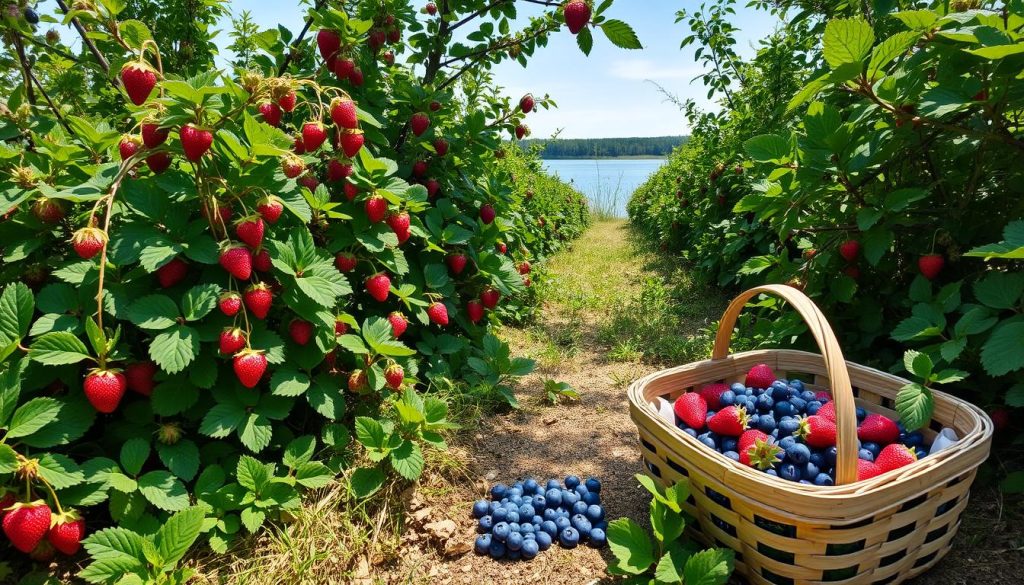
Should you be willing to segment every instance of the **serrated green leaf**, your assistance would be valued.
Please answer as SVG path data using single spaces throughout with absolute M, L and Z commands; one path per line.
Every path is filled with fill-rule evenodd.
M 291 441 L 286 448 L 283 457 L 283 463 L 290 468 L 296 468 L 299 464 L 308 462 L 311 460 L 316 448 L 316 438 L 311 435 L 306 435 L 297 438 Z
M 271 378 L 270 385 L 272 394 L 278 396 L 299 396 L 308 390 L 311 384 L 309 376 L 302 372 L 288 368 L 282 368 L 275 371 Z
M 63 455 L 55 453 L 45 453 L 39 457 L 39 476 L 47 482 L 55 489 L 60 490 L 77 485 L 85 481 L 85 475 L 74 461 Z
M 45 365 L 61 365 L 77 363 L 86 359 L 91 359 L 83 342 L 74 335 L 68 332 L 59 331 L 46 334 L 36 339 L 30 348 L 28 354 L 30 359 Z
M 162 510 L 174 512 L 186 508 L 189 503 L 189 495 L 183 484 L 169 472 L 161 470 L 149 472 L 140 477 L 138 481 L 140 491 L 147 501 Z
M 859 18 L 855 19 L 833 19 L 827 23 L 823 39 L 823 55 L 830 66 L 835 69 L 847 64 L 860 63 L 869 53 L 874 43 L 874 33 L 870 24 L 865 20 Z
M 253 507 L 249 507 L 242 510 L 240 517 L 242 523 L 250 533 L 255 533 L 262 525 L 265 521 L 266 517 L 266 513 Z
M 610 522 L 606 531 L 609 547 L 615 557 L 615 566 L 626 574 L 642 575 L 655 561 L 652 543 L 642 528 L 629 518 L 622 518 Z
M 241 443 L 254 452 L 260 452 L 269 445 L 272 437 L 273 429 L 269 420 L 261 414 L 251 413 L 246 419 L 243 424 L 238 430 L 238 435 Z
M 146 439 L 136 437 L 128 440 L 123 443 L 120 451 L 120 460 L 122 468 L 131 476 L 135 476 L 139 474 L 143 466 L 150 456 L 151 451 L 150 442 Z
M 175 444 L 169 445 L 158 443 L 156 448 L 159 458 L 172 473 L 183 481 L 189 482 L 196 476 L 200 463 L 199 449 L 192 440 L 181 440 Z
M 368 468 L 363 467 L 355 470 L 350 479 L 350 487 L 356 498 L 364 499 L 376 493 L 383 485 L 386 479 L 385 475 L 378 467 Z
M 334 473 L 325 465 L 317 461 L 311 461 L 300 464 L 296 469 L 296 481 L 301 485 L 307 488 L 314 489 L 318 489 L 328 485 L 334 480 Z
M 625 49 L 642 49 L 643 47 L 633 29 L 626 23 L 620 20 L 614 19 L 608 19 L 599 25 L 605 35 L 615 46 Z
M 31 291 L 25 283 L 17 282 L 6 286 L 0 296 L 0 344 L 6 345 L 20 341 L 28 332 L 35 306 L 35 301 Z
M 10 474 L 17 470 L 19 465 L 17 453 L 9 446 L 5 444 L 0 444 L 0 474 Z
M 975 296 L 982 304 L 995 309 L 1012 309 L 1018 306 L 1024 293 L 1024 273 L 1014 272 L 1016 273 L 991 272 L 982 279 L 975 282 L 973 288 Z
M 15 410 L 6 434 L 7 438 L 27 437 L 57 418 L 61 410 L 61 403 L 55 399 L 47 397 L 40 397 L 29 400 Z
M 241 425 L 247 414 L 244 406 L 236 404 L 227 404 L 222 403 L 216 405 L 207 412 L 200 426 L 200 432 L 205 435 L 215 438 L 224 438 Z
M 414 481 L 418 479 L 422 473 L 425 463 L 420 447 L 414 442 L 409 440 L 405 440 L 395 449 L 391 450 L 390 455 L 391 464 L 398 473 L 410 481 Z
M 691 555 L 687 560 L 683 572 L 684 582 L 688 585 L 724 585 L 728 580 L 733 570 L 733 564 L 734 554 L 732 550 L 726 549 L 707 549 Z
M 1024 367 L 1024 351 L 1020 351 L 1024 344 L 1024 323 L 1015 322 L 1002 325 L 995 329 L 983 346 L 981 354 L 982 365 L 987 373 L 993 376 L 1001 376 Z
M 904 365 L 907 370 L 918 377 L 924 380 L 929 379 L 933 371 L 934 365 L 930 357 L 926 354 L 913 350 L 907 350 L 904 355 Z
M 193 287 L 186 292 L 182 299 L 182 314 L 187 321 L 196 321 L 206 316 L 216 307 L 219 294 L 221 289 L 218 285 L 212 284 L 206 284 Z
M 895 403 L 895 408 L 900 416 L 900 420 L 908 431 L 916 430 L 924 427 L 931 418 L 934 408 L 934 399 L 930 389 L 920 384 L 914 383 L 903 386 L 898 392 Z
M 130 321 L 141 328 L 153 331 L 158 331 L 166 329 L 175 325 L 179 316 L 178 306 L 166 295 L 155 294 L 141 298 L 129 307 L 127 316 Z
M 154 537 L 154 544 L 164 565 L 176 565 L 182 558 L 198 537 L 201 531 L 205 514 L 204 509 L 199 506 L 193 506 L 184 509 L 174 514 L 163 524 Z
M 200 344 L 198 332 L 190 326 L 177 325 L 156 335 L 150 345 L 149 352 L 150 357 L 166 372 L 172 374 L 182 371 L 194 360 L 199 351 Z
M 244 455 L 240 457 L 236 467 L 236 473 L 237 479 L 240 485 L 253 492 L 261 492 L 269 482 L 272 475 L 270 470 L 267 465 L 248 455 Z

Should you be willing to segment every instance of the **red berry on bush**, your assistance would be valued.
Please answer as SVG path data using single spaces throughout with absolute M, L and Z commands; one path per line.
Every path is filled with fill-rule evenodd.
M 315 152 L 327 140 L 327 132 L 325 127 L 320 121 L 311 121 L 305 123 L 302 128 L 302 139 L 304 147 L 307 152 Z
M 497 305 L 500 299 L 500 293 L 495 287 L 488 287 L 481 293 L 480 298 L 481 302 L 486 309 L 494 309 Z
M 262 282 L 248 287 L 243 295 L 244 303 L 248 311 L 252 313 L 257 319 L 265 319 L 271 307 L 273 296 L 268 286 Z
M 449 321 L 447 310 L 447 308 L 443 303 L 434 301 L 430 304 L 426 310 L 428 317 L 432 323 L 443 327 L 448 325 Z
M 276 223 L 280 217 L 283 211 L 283 205 L 280 199 L 275 196 L 266 196 L 257 203 L 256 210 L 259 213 L 263 220 L 272 225 Z
M 269 102 L 263 102 L 257 107 L 264 122 L 274 127 L 279 127 L 283 113 L 281 108 L 277 103 Z
M 317 43 L 318 49 L 323 59 L 328 62 L 334 59 L 341 46 L 341 38 L 337 32 L 329 29 L 320 29 L 317 34 Z
M 16 502 L 4 515 L 2 524 L 4 532 L 12 545 L 18 550 L 24 553 L 29 553 L 41 542 L 50 529 L 52 515 L 49 507 L 42 499 L 30 502 Z
M 458 275 L 462 273 L 468 263 L 468 259 L 464 254 L 458 253 L 448 254 L 446 258 L 446 263 L 453 274 Z
M 533 111 L 535 107 L 535 100 L 531 94 L 526 94 L 521 98 L 520 103 L 520 108 L 523 113 L 529 113 Z
M 571 0 L 564 5 L 563 13 L 567 28 L 574 35 L 578 33 L 589 23 L 591 16 L 591 10 L 589 5 L 583 0 Z
M 105 413 L 111 413 L 115 411 L 127 388 L 127 381 L 121 370 L 97 368 L 90 371 L 85 378 L 83 384 L 83 390 L 87 399 L 98 412 Z
M 257 248 L 262 244 L 265 228 L 261 215 L 251 215 L 239 219 L 235 223 L 235 229 L 236 237 L 251 248 Z
M 410 126 L 414 135 L 419 136 L 426 132 L 430 125 L 430 118 L 426 113 L 418 112 L 412 115 L 410 122 Z
M 389 314 L 387 318 L 391 325 L 393 335 L 396 339 L 401 337 L 408 327 L 408 321 L 402 313 L 396 311 Z
M 234 355 L 233 362 L 233 368 L 237 378 L 241 384 L 247 388 L 254 388 L 259 382 L 267 368 L 267 359 L 265 355 L 261 350 L 243 349 Z
M 120 77 L 123 85 L 131 101 L 136 105 L 141 105 L 145 103 L 157 83 L 156 71 L 150 66 L 143 62 L 133 62 L 124 64 L 120 72 Z
M 72 244 L 75 251 L 80 257 L 87 260 L 92 258 L 101 252 L 107 241 L 107 235 L 103 230 L 91 227 L 86 227 L 76 231 L 72 238 Z
M 357 263 L 357 259 L 355 255 L 349 252 L 339 252 L 335 257 L 335 267 L 341 272 L 349 272 L 355 269 Z
M 437 155 L 444 158 L 448 152 L 449 148 L 449 144 L 445 139 L 441 138 L 437 138 L 433 143 L 434 149 Z
M 175 258 L 156 270 L 156 274 L 159 282 L 162 288 L 168 288 L 172 287 L 184 279 L 188 271 L 188 266 L 184 261 L 179 258 Z
M 236 315 L 242 307 L 242 300 L 240 295 L 233 291 L 221 293 L 218 300 L 218 307 L 223 314 L 230 317 Z
M 213 135 L 212 131 L 199 128 L 191 124 L 187 124 L 179 131 L 182 146 L 186 159 L 195 162 L 201 159 L 211 146 L 213 141 Z
M 485 204 L 480 207 L 479 212 L 479 216 L 481 220 L 485 224 L 491 224 L 494 220 L 496 216 L 496 213 L 493 207 L 489 204 Z
M 296 105 L 297 100 L 297 96 L 294 90 L 290 90 L 278 99 L 277 103 L 284 111 L 289 113 L 293 111 Z
M 921 257 L 918 261 L 918 266 L 922 276 L 929 280 L 934 280 L 941 272 L 944 266 L 944 259 L 942 255 L 933 253 Z
M 126 381 L 127 389 L 131 390 L 144 396 L 150 396 L 155 386 L 154 377 L 158 370 L 156 364 L 151 361 L 134 362 L 126 366 L 124 372 Z
M 396 390 L 401 387 L 404 380 L 404 370 L 400 365 L 393 363 L 387 367 L 384 373 L 385 379 L 388 386 L 393 389 Z
M 475 324 L 479 322 L 484 317 L 484 309 L 482 303 L 478 300 L 474 299 L 467 302 L 466 308 L 468 317 L 471 322 Z
M 378 302 L 382 302 L 386 300 L 390 291 L 391 281 L 387 274 L 379 272 L 365 279 L 365 287 L 368 294 Z
M 51 526 L 47 535 L 47 540 L 56 550 L 66 555 L 75 555 L 81 547 L 81 542 L 85 535 L 86 529 L 84 520 L 75 510 L 68 510 L 61 514 L 54 515 L 51 520 Z
M 859 254 L 860 248 L 860 243 L 855 240 L 848 240 L 839 245 L 839 250 L 840 256 L 844 258 L 848 262 L 853 262 Z
M 356 103 L 348 96 L 336 98 L 331 102 L 330 113 L 331 117 L 335 124 L 342 128 L 351 129 L 355 129 L 359 126 Z
M 342 149 L 346 157 L 351 158 L 355 157 L 364 144 L 364 136 L 362 130 L 352 130 L 346 129 L 341 134 L 340 141 Z
M 140 149 L 140 142 L 138 138 L 134 136 L 126 135 L 121 140 L 118 146 L 120 159 L 125 160 L 137 153 Z
M 233 277 L 240 280 L 247 280 L 251 277 L 252 271 L 252 259 L 250 253 L 244 246 L 234 245 L 223 249 L 219 257 L 219 264 Z
M 222 331 L 219 337 L 219 350 L 222 355 L 233 355 L 245 347 L 246 343 L 246 337 L 243 331 L 237 327 L 225 327 Z
M 367 199 L 364 205 L 364 209 L 368 219 L 372 223 L 378 223 L 384 219 L 388 208 L 388 201 L 379 195 L 374 195 Z
M 168 168 L 172 162 L 172 158 L 170 154 L 165 152 L 159 152 L 149 156 L 145 160 L 147 167 L 155 174 L 160 174 Z

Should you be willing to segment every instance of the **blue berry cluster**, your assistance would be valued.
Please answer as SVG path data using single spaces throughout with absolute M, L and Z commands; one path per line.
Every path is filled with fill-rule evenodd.
M 589 478 L 585 482 L 576 476 L 567 476 L 562 484 L 553 478 L 542 484 L 532 478 L 517 482 L 510 487 L 500 483 L 490 489 L 491 500 L 480 500 L 474 503 L 472 513 L 478 521 L 478 535 L 475 542 L 475 552 L 495 559 L 530 560 L 549 547 L 556 541 L 565 548 L 573 548 L 583 542 L 593 547 L 600 547 L 606 544 L 606 531 L 605 511 L 600 500 L 601 482 L 596 478 Z

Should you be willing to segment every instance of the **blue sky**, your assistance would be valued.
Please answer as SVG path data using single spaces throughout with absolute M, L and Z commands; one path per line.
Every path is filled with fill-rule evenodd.
M 534 137 L 546 137 L 561 129 L 561 136 L 567 138 L 674 135 L 687 133 L 683 117 L 674 104 L 667 103 L 650 79 L 683 99 L 691 98 L 711 110 L 717 106 L 705 99 L 706 91 L 699 81 L 690 82 L 701 70 L 693 59 L 693 46 L 679 50 L 680 41 L 688 32 L 684 23 L 675 24 L 675 13 L 682 8 L 693 9 L 700 4 L 693 0 L 617 0 L 606 16 L 627 21 L 636 31 L 645 49 L 630 51 L 616 48 L 598 32 L 590 58 L 586 57 L 577 48 L 574 37 L 564 28 L 551 35 L 548 46 L 536 52 L 525 69 L 515 62 L 504 63 L 495 69 L 495 78 L 515 100 L 527 91 L 536 95 L 549 94 L 560 107 L 531 115 L 527 121 Z M 280 23 L 296 33 L 302 28 L 306 3 L 300 8 L 298 0 L 233 0 L 228 4 L 234 15 L 248 9 L 261 29 L 273 27 Z M 737 7 L 738 49 L 741 54 L 751 54 L 757 41 L 771 32 L 777 23 L 773 16 Z M 217 41 L 223 47 L 229 44 L 230 19 L 224 19 Z M 543 7 L 522 3 L 520 15 L 538 14 Z M 46 1 L 40 10 L 49 11 L 53 2 Z

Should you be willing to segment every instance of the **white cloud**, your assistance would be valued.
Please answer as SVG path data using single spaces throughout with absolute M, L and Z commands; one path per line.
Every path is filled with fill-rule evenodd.
M 700 69 L 692 64 L 688 66 L 675 67 L 659 65 L 655 61 L 644 59 L 617 59 L 612 61 L 608 73 L 613 77 L 630 80 L 644 80 L 649 79 L 653 80 L 666 79 L 691 79 L 700 73 Z

